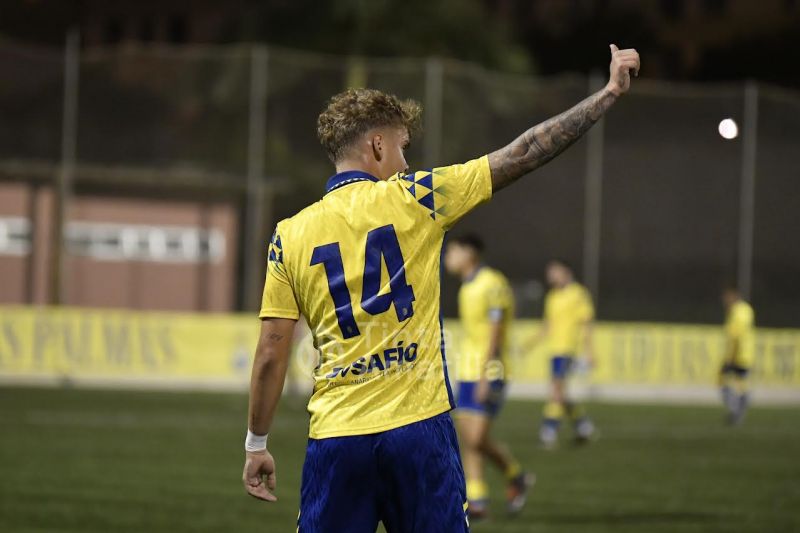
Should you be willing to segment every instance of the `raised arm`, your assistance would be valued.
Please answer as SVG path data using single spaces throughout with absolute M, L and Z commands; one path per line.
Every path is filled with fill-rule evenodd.
M 492 189 L 496 192 L 556 157 L 589 130 L 630 86 L 630 74 L 638 75 L 640 61 L 638 53 L 633 49 L 620 50 L 612 43 L 611 48 L 610 80 L 603 89 L 585 99 L 570 109 L 529 129 L 508 145 L 488 155 L 492 176 Z

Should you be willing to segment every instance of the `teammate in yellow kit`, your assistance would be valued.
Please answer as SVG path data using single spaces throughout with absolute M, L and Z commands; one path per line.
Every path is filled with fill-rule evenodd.
M 586 358 L 590 364 L 593 360 L 592 329 L 594 310 L 590 294 L 587 289 L 575 280 L 571 267 L 562 260 L 554 260 L 549 262 L 546 268 L 546 277 L 551 289 L 546 296 L 543 322 L 534 344 L 546 337 L 551 357 L 551 387 L 549 400 L 545 405 L 543 411 L 543 419 L 540 429 L 540 440 L 543 446 L 550 448 L 557 444 L 559 427 L 564 416 L 569 417 L 573 423 L 577 442 L 585 442 L 595 434 L 594 424 L 584 412 L 582 407 L 569 399 L 566 380 L 578 361 L 578 355 Z
M 754 329 L 755 321 L 754 312 L 750 304 L 743 300 L 737 287 L 730 286 L 723 289 L 722 294 L 722 300 L 726 313 L 726 319 L 724 328 L 726 339 L 726 349 L 720 373 L 720 383 L 723 401 L 727 412 L 726 422 L 732 425 L 740 424 L 743 419 L 749 403 L 748 385 L 747 379 L 754 360 Z
M 449 412 L 455 405 L 448 377 L 439 310 L 440 255 L 446 232 L 472 209 L 503 188 L 557 156 L 583 135 L 630 88 L 631 74 L 639 71 L 639 57 L 635 50 L 619 50 L 611 44 L 611 78 L 607 86 L 561 114 L 535 126 L 503 148 L 467 162 L 410 173 L 404 153 L 420 119 L 420 105 L 374 90 L 353 88 L 333 97 L 318 119 L 318 136 L 337 172 L 327 182 L 323 197 L 291 218 L 279 222 L 269 247 L 267 271 L 260 314 L 261 330 L 252 370 L 243 485 L 248 494 L 261 500 L 276 501 L 275 461 L 267 448 L 268 436 L 284 383 L 294 326 L 301 313 L 307 320 L 320 355 L 309 405 L 310 426 L 300 494 L 299 533 L 338 531 L 373 533 L 381 521 L 392 532 L 433 531 L 468 532 L 466 489 L 454 428 Z
M 445 255 L 445 265 L 449 273 L 457 276 L 463 281 L 459 293 L 459 314 L 462 325 L 462 337 L 456 374 L 458 379 L 457 406 L 457 424 L 461 438 L 470 518 L 482 518 L 487 514 L 488 488 L 484 479 L 483 460 L 487 459 L 503 473 L 507 481 L 507 509 L 512 514 L 520 511 L 525 503 L 527 488 L 532 479 L 526 476 L 519 464 L 503 444 L 496 441 L 490 435 L 492 422 L 499 412 L 504 399 L 507 376 L 508 331 L 514 315 L 514 298 L 510 285 L 502 273 L 482 263 L 483 242 L 475 234 L 449 239 Z

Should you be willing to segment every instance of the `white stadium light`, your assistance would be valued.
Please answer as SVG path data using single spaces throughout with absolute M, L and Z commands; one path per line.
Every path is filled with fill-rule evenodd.
M 738 125 L 733 119 L 729 118 L 724 118 L 719 124 L 718 129 L 719 133 L 723 138 L 728 140 L 736 138 L 738 135 Z

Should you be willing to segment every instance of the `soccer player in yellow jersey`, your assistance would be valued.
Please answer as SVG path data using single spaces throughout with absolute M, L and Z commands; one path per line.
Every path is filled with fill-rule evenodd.
M 755 321 L 754 312 L 750 304 L 743 300 L 737 287 L 730 286 L 723 289 L 722 300 L 726 313 L 726 319 L 724 328 L 726 339 L 726 350 L 720 372 L 720 383 L 723 401 L 727 411 L 727 423 L 734 425 L 741 423 L 744 417 L 749 401 L 747 378 L 754 360 L 754 329 Z
M 449 412 L 455 406 L 448 377 L 439 311 L 441 252 L 445 234 L 459 219 L 500 190 L 558 155 L 586 132 L 630 86 L 631 73 L 639 70 L 637 51 L 612 48 L 609 84 L 571 109 L 528 130 L 505 147 L 469 162 L 409 173 L 404 154 L 419 121 L 420 105 L 372 89 L 351 89 L 333 97 L 318 119 L 318 137 L 336 169 L 321 199 L 289 219 L 279 222 L 268 248 L 268 265 L 260 313 L 261 329 L 252 371 L 243 484 L 250 496 L 275 502 L 275 462 L 267 448 L 267 439 L 284 382 L 293 328 L 300 314 L 306 318 L 320 356 L 314 375 L 315 385 L 309 402 L 310 428 L 302 480 L 298 532 L 374 532 L 381 521 L 390 532 L 467 531 L 465 484 L 455 431 Z
M 546 336 L 551 357 L 551 387 L 549 401 L 544 405 L 543 420 L 540 430 L 540 442 L 547 448 L 552 448 L 557 444 L 558 432 L 562 418 L 566 415 L 573 421 L 577 442 L 586 442 L 594 433 L 595 429 L 593 424 L 581 407 L 568 398 L 566 381 L 576 362 L 576 357 L 582 355 L 592 362 L 593 354 L 591 334 L 594 312 L 591 297 L 587 289 L 576 281 L 571 267 L 562 260 L 554 260 L 549 262 L 546 268 L 546 277 L 551 288 L 545 299 L 543 323 L 534 344 Z
M 492 421 L 501 408 L 505 393 L 508 343 L 508 329 L 514 317 L 514 298 L 510 285 L 502 273 L 482 263 L 483 242 L 474 234 L 448 240 L 444 259 L 447 271 L 463 280 L 459 293 L 459 314 L 462 325 L 462 339 L 456 371 L 458 383 L 456 402 L 457 425 L 460 432 L 470 518 L 484 518 L 487 512 L 488 490 L 483 473 L 483 458 L 489 459 L 505 476 L 507 481 L 507 508 L 511 514 L 520 512 L 525 502 L 529 479 L 504 445 L 494 440 L 490 434 Z

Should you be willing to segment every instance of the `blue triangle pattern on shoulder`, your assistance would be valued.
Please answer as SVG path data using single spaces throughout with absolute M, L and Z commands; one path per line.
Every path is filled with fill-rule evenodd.
M 435 211 L 435 205 L 434 196 L 432 192 L 423 197 L 418 199 L 419 203 L 432 211 Z
M 415 179 L 416 183 L 422 186 L 426 187 L 430 189 L 433 189 L 433 181 L 432 174 L 428 173 L 426 173 L 420 178 L 416 180 Z

